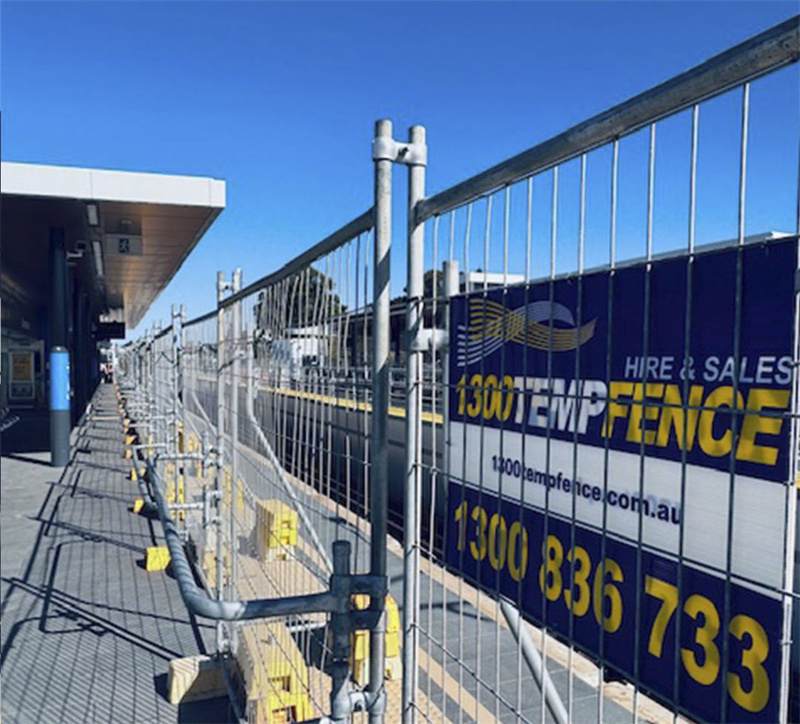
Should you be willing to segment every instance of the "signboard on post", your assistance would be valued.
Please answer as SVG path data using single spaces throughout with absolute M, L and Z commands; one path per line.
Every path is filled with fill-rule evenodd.
M 139 256 L 143 255 L 143 245 L 141 235 L 123 234 L 105 234 L 105 255 L 116 255 Z
M 522 612 L 670 704 L 701 721 L 774 722 L 784 713 L 788 654 L 783 637 L 791 603 L 786 595 L 794 552 L 792 430 L 797 239 L 665 259 L 551 282 L 492 289 L 453 298 L 451 307 L 447 564 L 480 585 L 519 603 Z

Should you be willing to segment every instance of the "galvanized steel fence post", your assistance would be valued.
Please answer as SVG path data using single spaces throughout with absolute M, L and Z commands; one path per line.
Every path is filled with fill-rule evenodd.
M 419 596 L 419 513 L 421 506 L 422 407 L 423 357 L 427 344 L 424 334 L 423 296 L 424 292 L 424 224 L 416 222 L 416 204 L 425 197 L 425 157 L 419 157 L 409 164 L 408 178 L 407 314 L 406 327 L 406 399 L 404 513 L 404 607 L 403 639 L 404 645 L 403 724 L 416 724 L 416 710 L 412 703 L 417 689 L 417 652 L 419 644 L 418 622 L 420 601 Z M 425 146 L 425 129 L 421 126 L 412 126 L 409 131 L 409 144 Z
M 179 420 L 180 416 L 179 407 L 180 363 L 180 311 L 178 306 L 172 304 L 171 311 L 171 349 L 172 353 L 171 366 L 171 381 L 172 385 L 171 404 L 171 410 L 172 418 L 171 423 L 170 452 L 174 455 L 179 454 L 179 445 L 180 429 Z M 176 467 L 176 479 L 179 472 Z
M 386 538 L 388 533 L 388 431 L 389 396 L 390 297 L 391 209 L 391 185 L 392 159 L 373 152 L 375 164 L 374 193 L 374 230 L 373 330 L 371 472 L 370 509 L 371 527 L 371 574 L 385 578 L 387 570 Z M 383 597 L 372 597 L 369 607 L 380 620 L 370 634 L 370 662 L 369 691 L 376 696 L 382 694 L 385 671 L 385 601 Z M 392 126 L 389 120 L 379 120 L 375 128 L 376 143 L 391 138 Z M 370 712 L 370 724 L 382 724 L 384 713 L 377 708 Z
M 236 492 L 238 484 L 238 455 L 237 451 L 238 439 L 240 366 L 239 360 L 241 302 L 235 302 L 231 307 L 232 321 L 232 341 L 230 349 L 231 387 L 230 429 L 231 445 L 230 457 L 231 461 L 231 478 L 229 513 L 230 539 L 229 543 L 230 551 L 230 580 L 229 584 L 230 598 L 236 598 L 237 558 L 238 543 L 236 517 Z M 238 268 L 233 272 L 231 290 L 234 294 L 241 289 L 242 270 Z M 236 638 L 235 627 L 231 627 L 230 633 L 232 650 L 236 651 Z
M 224 309 L 221 305 L 227 286 L 224 273 L 220 271 L 217 275 L 217 341 L 216 378 L 217 386 L 216 453 L 215 502 L 215 532 L 216 578 L 215 584 L 218 601 L 224 598 L 223 572 L 223 533 L 222 510 L 224 470 L 225 459 L 224 454 L 224 440 L 225 350 Z M 217 623 L 217 650 L 220 654 L 225 648 L 224 630 L 222 622 Z

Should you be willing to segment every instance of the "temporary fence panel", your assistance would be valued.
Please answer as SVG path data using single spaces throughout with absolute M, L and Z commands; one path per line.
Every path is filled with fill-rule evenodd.
M 144 441 L 138 448 L 146 467 L 134 460 L 134 479 L 156 476 L 141 486 L 145 505 L 166 509 L 165 534 L 183 539 L 210 599 L 217 599 L 219 615 L 217 646 L 248 722 L 298 721 L 329 716 L 340 722 L 357 707 L 368 713 L 371 724 L 381 723 L 386 705 L 384 686 L 384 599 L 386 587 L 386 494 L 372 494 L 371 481 L 385 477 L 386 441 L 376 434 L 374 418 L 388 416 L 388 365 L 375 365 L 388 351 L 388 179 L 384 173 L 382 194 L 377 205 L 274 273 L 242 290 L 240 270 L 229 283 L 219 274 L 217 311 L 187 323 L 176 309 L 170 327 L 154 331 L 122 353 L 120 371 L 126 385 L 126 404 Z M 298 601 L 296 613 L 277 618 L 235 613 L 248 607 L 292 612 L 289 598 Z M 388 702 L 400 714 L 399 678 Z M 396 607 L 391 605 L 389 623 L 397 647 Z M 343 565 L 353 566 L 355 575 L 343 589 Z M 360 692 L 346 693 L 350 670 Z M 342 565 L 343 541 L 352 552 Z M 379 234 L 373 232 L 374 218 L 381 219 Z M 345 605 L 335 601 L 344 591 Z
M 347 348 L 348 326 L 353 314 L 363 313 L 371 296 L 371 224 L 365 222 L 361 230 L 324 250 L 297 269 L 255 287 L 222 309 L 230 347 L 222 415 L 230 422 L 229 435 L 237 434 L 235 444 L 227 444 L 234 494 L 223 493 L 239 544 L 232 547 L 236 597 L 246 598 L 272 591 L 273 596 L 324 589 L 331 572 L 330 550 L 334 540 L 351 540 L 356 571 L 369 571 L 368 497 L 370 469 L 368 419 L 370 396 L 369 353 L 361 338 L 356 348 Z M 298 680 L 306 679 L 314 716 L 327 712 L 331 686 L 325 667 L 331 656 L 327 619 L 323 616 L 289 622 L 290 631 L 296 629 L 302 655 Z M 258 658 L 268 655 L 268 649 L 258 644 L 256 633 L 263 624 L 251 623 L 238 636 L 242 655 Z M 264 668 L 265 660 L 254 664 Z
M 427 221 L 428 252 L 409 281 L 409 336 L 427 363 L 408 361 L 409 403 L 428 414 L 411 421 L 407 440 L 429 441 L 430 453 L 417 452 L 407 491 L 419 526 L 407 529 L 407 553 L 418 549 L 462 578 L 428 564 L 407 575 L 406 645 L 419 637 L 418 670 L 422 687 L 447 718 L 578 721 L 665 720 L 683 716 L 700 721 L 783 721 L 787 720 L 797 461 L 797 385 L 798 118 L 768 119 L 770 94 L 782 93 L 783 107 L 797 108 L 797 67 L 779 70 L 799 57 L 797 17 L 699 67 L 434 197 L 411 203 L 412 229 Z M 755 132 L 784 134 L 790 149 L 788 175 L 778 169 L 753 171 L 750 138 Z M 732 153 L 739 180 L 732 188 L 703 153 L 716 150 L 732 125 L 736 130 Z M 735 227 L 732 242 L 699 246 L 697 218 L 703 214 L 703 237 L 722 229 L 727 190 Z M 784 234 L 745 235 L 749 197 L 766 207 L 756 224 L 778 224 Z M 420 344 L 419 319 L 428 327 L 447 330 L 446 346 L 430 333 Z M 411 689 L 406 703 L 410 719 L 428 714 Z M 682 229 L 671 220 L 676 198 L 681 200 Z M 516 610 L 536 626 L 519 627 Z M 761 115 L 750 99 L 764 98 Z
M 267 277 L 242 288 L 241 272 L 217 278 L 217 309 L 189 323 L 176 308 L 169 326 L 124 349 L 120 363 L 155 498 L 173 552 L 180 536 L 217 608 L 218 646 L 247 720 L 276 722 L 330 716 L 344 722 L 356 701 L 380 724 L 385 691 L 390 721 L 542 721 L 787 721 L 797 470 L 798 118 L 769 116 L 770 107 L 798 108 L 796 66 L 780 70 L 800 57 L 797 17 L 710 61 L 436 196 L 425 198 L 426 131 L 413 126 L 407 144 L 393 140 L 389 122 L 378 122 L 374 144 L 375 206 Z M 409 242 L 405 255 L 405 297 L 397 277 L 390 287 L 391 165 L 409 165 Z M 348 541 L 361 592 L 343 606 L 335 591 L 348 567 L 334 541 Z M 791 146 L 793 155 L 756 163 L 760 132 Z M 357 690 L 344 709 L 333 695 L 350 678 Z M 403 554 L 387 555 L 387 529 L 404 542 Z M 394 598 L 384 611 L 383 588 L 388 573 Z M 293 596 L 294 614 L 274 600 Z

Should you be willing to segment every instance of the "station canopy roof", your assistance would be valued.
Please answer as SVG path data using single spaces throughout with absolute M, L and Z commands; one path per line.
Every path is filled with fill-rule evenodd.
M 49 302 L 49 250 L 50 228 L 63 227 L 69 260 L 78 266 L 103 321 L 124 321 L 128 329 L 135 327 L 225 206 L 226 182 L 212 178 L 3 162 L 0 171 L 0 187 L 2 191 L 2 284 L 4 303 L 12 300 L 25 309 Z

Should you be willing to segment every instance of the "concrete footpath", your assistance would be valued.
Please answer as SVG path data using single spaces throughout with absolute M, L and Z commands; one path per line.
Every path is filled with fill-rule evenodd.
M 168 662 L 173 658 L 213 651 L 214 625 L 189 616 L 170 573 L 146 573 L 143 565 L 146 547 L 161 544 L 159 524 L 130 512 L 138 490 L 128 478 L 130 466 L 123 458 L 122 426 L 112 385 L 101 385 L 95 393 L 91 412 L 75 433 L 71 463 L 62 470 L 49 466 L 49 452 L 29 452 L 3 456 L 0 471 L 0 542 L 2 546 L 0 580 L 0 693 L 3 723 L 21 722 L 225 722 L 233 720 L 227 698 L 172 706 L 166 699 Z

